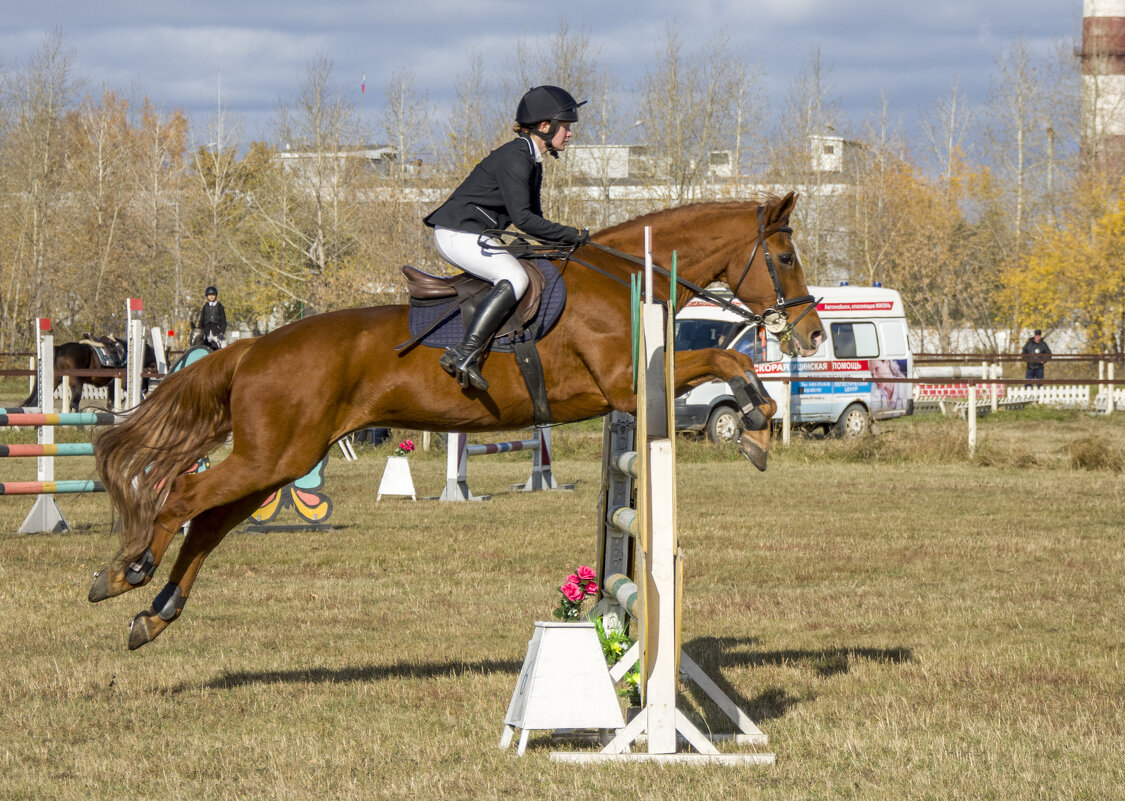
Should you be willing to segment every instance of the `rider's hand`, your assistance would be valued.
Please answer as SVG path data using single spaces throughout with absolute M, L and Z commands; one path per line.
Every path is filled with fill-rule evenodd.
M 590 237 L 589 230 L 585 228 L 581 229 L 572 229 L 575 231 L 571 236 L 571 242 L 576 248 L 586 244 L 590 241 Z

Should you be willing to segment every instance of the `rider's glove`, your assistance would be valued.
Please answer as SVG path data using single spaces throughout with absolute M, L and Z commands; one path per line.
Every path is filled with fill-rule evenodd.
M 579 247 L 586 244 L 590 241 L 590 237 L 589 230 L 585 228 L 581 229 L 572 229 L 573 233 L 571 233 L 569 238 L 571 243 L 576 247 Z

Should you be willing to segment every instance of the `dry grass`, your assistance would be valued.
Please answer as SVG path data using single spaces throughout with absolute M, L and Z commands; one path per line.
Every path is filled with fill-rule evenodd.
M 982 425 L 982 441 L 999 452 L 1031 453 L 1035 465 L 970 462 L 958 455 L 956 424 L 920 419 L 891 426 L 867 443 L 803 442 L 776 456 L 765 475 L 706 442 L 680 441 L 680 515 L 686 580 L 684 640 L 689 651 L 713 670 L 770 737 L 779 762 L 771 768 L 577 767 L 550 763 L 548 737 L 539 734 L 523 759 L 495 747 L 534 620 L 549 617 L 560 572 L 593 556 L 600 430 L 590 423 L 556 435 L 556 476 L 578 484 L 572 493 L 518 493 L 505 488 L 528 477 L 526 454 L 473 459 L 469 485 L 494 499 L 481 505 L 373 499 L 387 449 L 364 449 L 357 465 L 330 459 L 327 487 L 335 502 L 335 532 L 232 534 L 209 560 L 182 617 L 159 640 L 132 654 L 125 649 L 126 625 L 163 584 L 92 606 L 85 599 L 91 572 L 114 550 L 103 496 L 59 499 L 75 532 L 54 536 L 16 536 L 31 499 L 5 498 L 0 509 L 0 798 L 425 799 L 624 797 L 647 799 L 1105 799 L 1118 797 L 1125 782 L 1125 681 L 1121 672 L 1125 559 L 1121 524 L 1125 482 L 1111 469 L 1072 469 L 1050 427 L 1069 427 L 1068 443 L 1091 433 L 1120 453 L 1122 427 L 1110 420 L 1037 420 Z M 444 457 L 420 453 L 410 463 L 419 493 L 436 496 L 443 484 Z M 930 443 L 912 450 L 904 441 L 912 430 Z M 73 478 L 90 469 L 74 458 Z

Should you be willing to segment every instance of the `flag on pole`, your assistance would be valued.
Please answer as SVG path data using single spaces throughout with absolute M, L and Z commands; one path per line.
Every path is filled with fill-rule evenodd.
M 365 88 L 366 78 L 365 74 L 363 74 L 361 80 L 361 94 L 365 94 Z

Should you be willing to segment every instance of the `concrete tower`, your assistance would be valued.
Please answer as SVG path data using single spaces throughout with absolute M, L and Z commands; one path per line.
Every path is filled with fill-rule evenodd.
M 1095 169 L 1106 170 L 1112 175 L 1125 175 L 1125 0 L 1084 0 L 1082 47 L 1080 52 L 1082 67 L 1082 149 L 1084 163 Z

